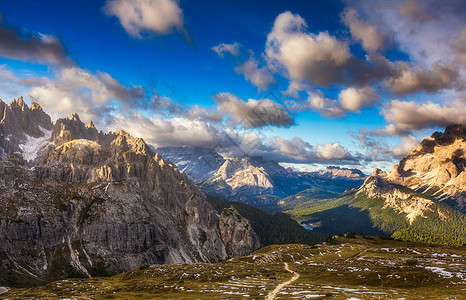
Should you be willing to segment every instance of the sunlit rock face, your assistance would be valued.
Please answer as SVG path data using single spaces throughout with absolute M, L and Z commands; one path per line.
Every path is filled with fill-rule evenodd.
M 457 124 L 447 127 L 444 133 L 436 132 L 430 137 L 425 139 L 405 158 L 397 165 L 395 165 L 388 176 L 391 181 L 407 186 L 415 190 L 431 195 L 437 199 L 446 201 L 454 207 L 464 212 L 466 208 L 466 130 L 462 125 Z
M 133 137 L 124 131 L 109 133 L 98 132 L 93 124 L 85 125 L 75 113 L 71 118 L 60 119 L 53 125 L 36 103 L 30 106 L 39 112 L 25 117 L 32 110 L 21 100 L 2 108 L 8 116 L 2 119 L 2 145 L 9 145 L 4 150 L 4 159 L 0 160 L 0 253 L 0 284 L 30 285 L 69 276 L 94 276 L 119 273 L 146 264 L 193 262 L 213 262 L 248 253 L 260 246 L 257 236 L 247 221 L 236 212 L 232 218 L 219 216 L 207 201 L 204 193 L 184 174 L 179 172 L 175 165 L 154 152 L 142 139 Z M 35 138 L 36 146 L 23 146 Z

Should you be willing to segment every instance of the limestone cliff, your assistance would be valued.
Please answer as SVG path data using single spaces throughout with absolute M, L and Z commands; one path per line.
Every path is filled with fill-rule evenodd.
M 466 211 L 466 129 L 461 125 L 458 124 L 447 127 L 444 133 L 436 132 L 430 137 L 423 140 L 418 147 L 413 150 L 409 155 L 392 168 L 392 170 L 388 176 L 390 180 L 396 183 L 401 184 L 420 192 L 431 195 L 437 199 L 447 201 L 454 207 L 464 212 Z
M 45 118 L 35 116 L 23 122 L 23 112 L 31 109 L 21 102 L 3 110 L 10 115 L 9 121 L 2 123 L 11 140 L 18 135 L 18 148 L 7 148 L 8 159 L 0 160 L 0 258 L 0 285 L 28 285 L 41 283 L 68 276 L 92 276 L 118 273 L 145 264 L 218 261 L 250 252 L 258 247 L 257 236 L 244 218 L 235 218 L 226 221 L 230 226 L 224 227 L 225 219 L 218 215 L 207 201 L 205 194 L 171 163 L 157 154 L 140 138 L 135 138 L 123 131 L 105 134 L 97 131 L 93 124 L 85 125 L 76 114 L 69 119 L 59 119 L 53 127 Z M 21 142 L 29 138 L 41 138 L 41 143 L 27 154 L 21 147 Z M 30 105 L 40 111 L 39 116 L 43 116 L 37 105 Z M 48 135 L 39 135 L 44 129 Z M 40 131 L 35 131 L 29 127 L 34 126 Z M 7 130 L 15 127 L 16 131 Z

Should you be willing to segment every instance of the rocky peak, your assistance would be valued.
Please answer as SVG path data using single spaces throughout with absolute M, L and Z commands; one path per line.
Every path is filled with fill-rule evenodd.
M 374 169 L 371 176 L 375 176 L 380 177 L 386 175 L 386 172 L 382 171 L 381 169 L 375 168 Z
M 453 124 L 455 125 L 451 125 L 446 128 L 444 134 L 447 135 L 459 137 L 466 137 L 466 130 L 462 124 Z
M 134 137 L 123 131 L 107 134 L 99 133 L 93 124 L 85 125 L 75 113 L 71 118 L 59 119 L 54 126 L 52 140 L 56 143 L 45 148 L 34 162 L 34 168 L 24 168 L 26 152 L 33 148 L 22 142 L 16 142 L 22 155 L 12 154 L 9 160 L 0 160 L 0 257 L 6 257 L 0 266 L 0 284 L 5 269 L 35 282 L 58 279 L 68 268 L 84 276 L 94 275 L 97 266 L 109 273 L 125 271 L 141 265 L 160 263 L 209 262 L 224 260 L 232 256 L 249 253 L 259 246 L 258 239 L 247 220 L 234 211 L 220 217 L 206 200 L 205 194 L 172 164 L 153 152 L 143 139 Z M 0 125 L 0 131 L 3 125 L 15 123 L 17 128 L 22 129 L 16 112 L 7 107 L 7 116 Z M 9 131 L 9 136 L 2 135 L 0 141 L 16 138 L 16 132 Z M 26 275 L 22 266 L 29 266 Z M 35 107 L 34 111 L 43 111 Z
M 25 111 L 29 109 L 24 100 L 22 96 L 21 96 L 16 99 L 15 99 L 9 104 L 9 108 L 15 110 L 13 109 L 18 109 L 22 111 Z
M 121 152 L 130 150 L 138 154 L 145 154 L 149 155 L 153 157 L 155 154 L 150 147 L 146 144 L 142 138 L 135 138 L 130 135 L 126 132 L 122 130 L 115 132 L 116 136 L 111 143 L 112 146 L 116 148 L 118 152 Z
M 466 210 L 466 132 L 465 128 L 461 124 L 456 124 L 447 127 L 443 133 L 439 132 L 435 132 L 432 136 L 425 139 L 405 158 L 400 161 L 400 163 L 394 166 L 388 176 L 391 181 L 398 184 L 402 184 L 414 190 L 422 192 L 427 192 L 437 199 L 444 200 L 449 200 L 449 203 L 453 203 L 453 207 L 457 208 L 461 210 Z
M 39 105 L 35 103 L 32 104 L 30 109 L 21 96 L 17 99 L 14 99 L 8 106 L 2 101 L 0 101 L 0 152 L 3 158 L 17 151 L 21 153 L 25 154 L 25 159 L 30 160 L 37 156 L 32 152 L 36 152 L 45 145 L 44 141 L 50 139 L 49 132 L 53 127 L 50 117 L 41 109 Z
M 71 118 L 61 118 L 57 120 L 52 133 L 52 139 L 57 146 L 75 139 L 86 139 L 96 141 L 104 134 L 99 134 L 99 133 L 91 121 L 90 125 L 85 125 L 80 119 L 78 114 L 74 113 Z

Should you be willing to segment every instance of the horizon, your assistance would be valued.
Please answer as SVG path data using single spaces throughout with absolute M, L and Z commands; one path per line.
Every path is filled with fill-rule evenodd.
M 167 146 L 196 146 L 213 149 L 222 155 L 240 157 L 244 155 L 259 156 L 299 170 L 313 171 L 330 165 L 359 169 L 369 175 L 374 167 L 387 171 L 425 138 L 451 124 L 466 124 L 466 85 L 466 25 L 463 19 L 466 9 L 461 1 L 436 2 L 432 1 L 330 1 L 326 4 L 300 1 L 277 1 L 231 2 L 155 0 L 109 0 L 105 1 L 44 1 L 40 3 L 21 1 L 0 4 L 0 73 L 3 92 L 0 96 L 6 104 L 22 94 L 27 105 L 36 102 L 55 120 L 77 113 L 86 125 L 92 120 L 98 129 L 105 132 L 123 130 L 157 148 Z

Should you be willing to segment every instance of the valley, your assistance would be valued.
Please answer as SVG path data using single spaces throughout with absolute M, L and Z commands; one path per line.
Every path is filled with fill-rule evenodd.
M 368 299 L 372 298 L 405 299 L 439 299 L 439 294 L 444 299 L 465 299 L 466 283 L 466 248 L 420 243 L 395 241 L 395 240 L 356 236 L 354 238 L 341 236 L 321 244 L 296 244 L 274 245 L 261 248 L 247 255 L 212 264 L 201 263 L 141 266 L 128 272 L 109 278 L 69 279 L 56 281 L 40 287 L 24 289 L 15 289 L 0 296 L 3 299 L 52 299 L 56 298 L 97 299 L 143 299 L 148 298 L 185 299 L 199 298 L 208 299 L 263 299 L 275 292 L 275 299 Z

